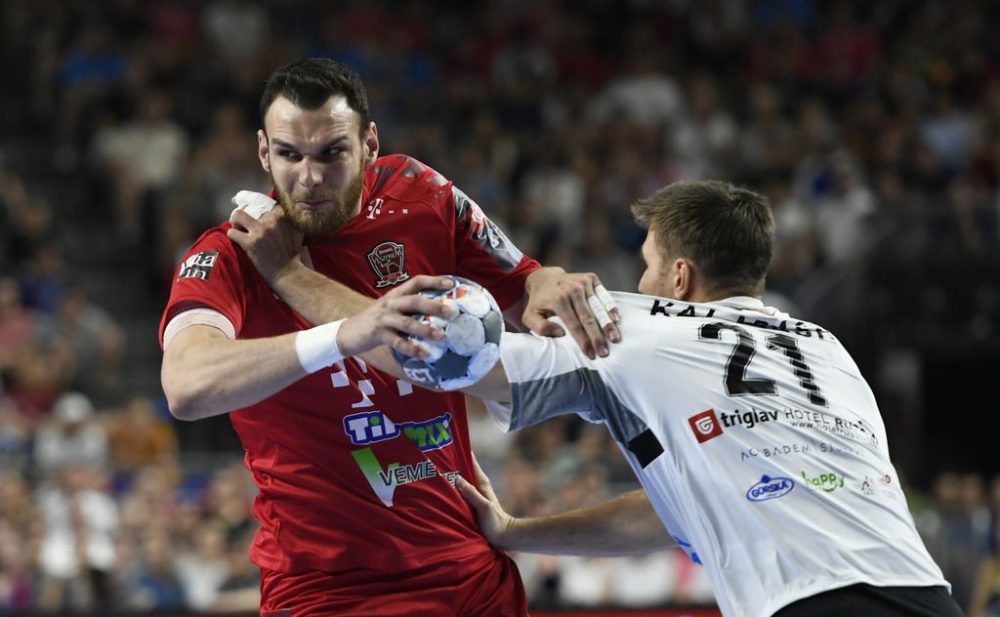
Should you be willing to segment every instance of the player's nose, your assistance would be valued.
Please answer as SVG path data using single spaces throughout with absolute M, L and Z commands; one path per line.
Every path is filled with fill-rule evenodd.
M 312 189 L 323 184 L 324 174 L 323 166 L 317 162 L 313 161 L 306 157 L 302 162 L 299 176 L 299 182 L 301 186 L 307 189 Z

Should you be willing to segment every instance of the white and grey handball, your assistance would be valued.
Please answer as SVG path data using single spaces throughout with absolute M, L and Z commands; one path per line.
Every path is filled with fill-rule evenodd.
M 445 391 L 465 388 L 477 382 L 491 370 L 499 358 L 499 346 L 504 327 L 502 312 L 490 292 L 475 282 L 458 276 L 450 276 L 456 284 L 449 290 L 421 290 L 421 295 L 453 305 L 457 310 L 453 318 L 446 320 L 433 316 L 418 314 L 414 318 L 429 323 L 445 332 L 445 339 L 439 340 L 409 337 L 429 353 L 426 358 L 410 357 L 393 349 L 393 354 L 407 378 L 418 384 Z

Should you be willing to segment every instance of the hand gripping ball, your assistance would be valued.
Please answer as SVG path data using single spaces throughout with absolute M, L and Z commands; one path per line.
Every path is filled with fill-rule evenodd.
M 451 304 L 458 309 L 456 316 L 447 321 L 437 317 L 419 314 L 415 318 L 429 323 L 445 332 L 445 338 L 439 341 L 413 337 L 409 338 L 430 353 L 426 359 L 406 356 L 393 349 L 393 354 L 407 378 L 416 383 L 440 390 L 455 390 L 471 386 L 488 373 L 499 359 L 499 345 L 504 326 L 503 316 L 495 300 L 487 290 L 473 281 L 457 276 L 452 276 L 456 286 L 448 290 L 423 290 L 418 292 L 427 297 Z

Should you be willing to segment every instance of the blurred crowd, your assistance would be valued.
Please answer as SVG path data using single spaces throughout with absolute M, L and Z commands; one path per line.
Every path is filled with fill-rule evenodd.
M 182 469 L 174 427 L 147 397 L 134 397 L 119 408 L 95 410 L 88 396 L 76 391 L 60 395 L 45 418 L 32 422 L 19 417 L 9 400 L 0 403 L 3 437 L 0 447 L 0 613 L 38 610 L 48 612 L 144 612 L 168 609 L 224 609 L 253 607 L 258 599 L 259 578 L 247 555 L 255 524 L 249 513 L 254 488 L 238 457 L 225 464 Z
M 641 271 L 634 255 L 645 234 L 630 221 L 629 203 L 676 179 L 719 177 L 756 188 L 771 197 L 779 228 L 768 301 L 837 331 L 874 382 L 904 475 L 920 476 L 927 498 L 913 493 L 921 528 L 964 602 L 1000 594 L 1000 562 L 994 557 L 1000 485 L 985 483 L 995 469 L 945 472 L 959 448 L 922 457 L 920 360 L 929 354 L 1000 348 L 1000 44 L 990 26 L 1000 20 L 1000 4 L 980 1 L 906 0 L 819 2 L 815 0 L 508 0 L 485 3 L 286 0 L 5 0 L 0 6 L 0 52 L 5 72 L 0 112 L 0 611 L 30 607 L 206 608 L 253 603 L 254 573 L 245 561 L 252 490 L 234 452 L 205 454 L 177 436 L 156 390 L 129 381 L 135 341 L 109 306 L 128 306 L 154 322 L 178 256 L 201 231 L 226 219 L 236 190 L 269 188 L 255 156 L 259 91 L 269 70 L 305 56 L 323 55 L 347 62 L 363 75 L 385 151 L 413 155 L 453 180 L 507 230 L 519 247 L 544 263 L 597 272 L 609 288 L 633 290 Z M 629 474 L 604 433 L 568 420 L 503 440 L 484 422 L 474 422 L 483 461 L 513 513 L 526 514 L 584 505 L 629 485 Z M 518 557 L 537 606 L 710 602 L 702 571 L 671 553 L 622 561 Z M 106 271 L 138 273 L 140 288 L 97 287 L 81 277 L 81 258 L 106 261 Z M 980 563 L 988 592 L 974 593 Z

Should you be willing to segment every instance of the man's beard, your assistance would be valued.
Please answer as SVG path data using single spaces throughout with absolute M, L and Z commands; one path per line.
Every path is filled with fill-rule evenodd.
M 362 160 L 357 173 L 352 179 L 347 187 L 339 192 L 328 189 L 321 189 L 311 193 L 303 192 L 290 195 L 280 188 L 271 173 L 271 179 L 279 205 L 282 209 L 286 218 L 293 227 L 304 234 L 320 234 L 336 232 L 353 218 L 362 193 L 364 173 L 364 164 Z M 327 200 L 333 202 L 321 210 L 305 210 L 296 208 L 296 202 Z

